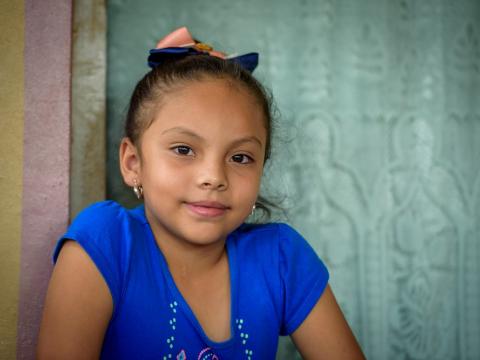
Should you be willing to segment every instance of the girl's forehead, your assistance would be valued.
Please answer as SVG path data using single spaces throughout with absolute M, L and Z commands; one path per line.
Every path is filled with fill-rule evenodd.
M 167 94 L 154 117 L 175 122 L 181 120 L 183 116 L 194 117 L 223 116 L 227 117 L 230 121 L 247 117 L 263 118 L 263 110 L 252 94 L 242 87 L 236 86 L 232 86 L 230 82 L 223 80 L 208 80 L 210 81 L 192 82 L 171 93 Z

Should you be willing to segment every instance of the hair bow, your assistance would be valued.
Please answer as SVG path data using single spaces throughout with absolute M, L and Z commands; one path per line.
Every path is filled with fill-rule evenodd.
M 234 61 L 240 64 L 245 69 L 252 73 L 258 64 L 259 53 L 249 53 L 238 56 L 232 55 L 228 56 L 224 53 L 213 49 L 210 45 L 200 42 L 194 39 L 186 27 L 181 27 L 164 37 L 157 43 L 156 48 L 150 50 L 148 58 L 148 65 L 152 68 L 154 68 L 167 60 L 172 60 L 193 55 L 206 54 L 220 58 L 229 61 Z

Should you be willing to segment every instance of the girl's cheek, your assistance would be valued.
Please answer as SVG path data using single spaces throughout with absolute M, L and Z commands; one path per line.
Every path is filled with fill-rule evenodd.
M 171 186 L 180 181 L 181 177 L 178 171 L 173 171 L 170 167 L 162 166 L 162 164 L 158 164 L 157 166 L 152 166 L 147 169 L 144 173 L 144 181 L 147 181 L 153 184 L 150 184 L 157 187 L 166 187 Z

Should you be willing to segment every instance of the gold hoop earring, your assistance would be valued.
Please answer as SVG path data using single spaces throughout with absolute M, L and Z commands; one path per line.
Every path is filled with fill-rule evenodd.
M 137 198 L 140 199 L 143 197 L 143 188 L 141 184 L 140 186 L 135 178 L 133 181 L 134 183 L 133 190 Z

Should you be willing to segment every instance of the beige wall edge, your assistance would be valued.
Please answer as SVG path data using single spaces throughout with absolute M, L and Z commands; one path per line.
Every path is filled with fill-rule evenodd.
M 73 29 L 73 64 L 72 95 L 72 145 L 70 203 L 70 212 L 72 219 L 82 209 L 90 203 L 104 199 L 106 190 L 106 136 L 105 132 L 106 124 L 106 7 L 105 0 L 85 0 L 74 2 Z

